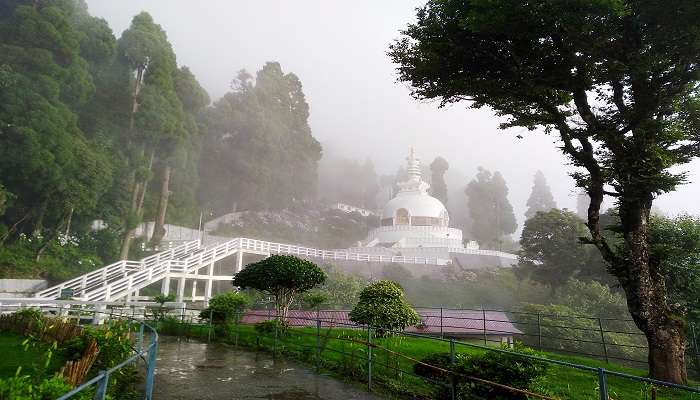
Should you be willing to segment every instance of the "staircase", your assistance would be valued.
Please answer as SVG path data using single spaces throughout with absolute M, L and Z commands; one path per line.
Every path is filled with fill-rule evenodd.
M 54 300 L 60 297 L 64 289 L 71 289 L 73 298 L 86 301 L 114 301 L 129 297 L 137 291 L 165 278 L 208 280 L 210 285 L 214 278 L 210 269 L 209 275 L 198 275 L 198 270 L 212 265 L 216 262 L 232 255 L 239 255 L 236 273 L 241 267 L 242 254 L 254 254 L 266 256 L 273 254 L 290 254 L 305 258 L 315 258 L 323 260 L 419 264 L 446 265 L 449 260 L 432 257 L 412 257 L 372 254 L 363 254 L 340 250 L 324 250 L 245 238 L 235 238 L 221 243 L 203 247 L 199 241 L 192 241 L 145 258 L 139 261 L 120 261 L 84 275 L 75 278 L 37 293 L 34 297 Z
M 64 289 L 70 289 L 73 294 L 69 297 L 84 298 L 88 293 L 100 290 L 114 283 L 122 281 L 143 271 L 147 271 L 170 260 L 175 260 L 192 254 L 201 249 L 199 241 L 190 241 L 176 247 L 149 256 L 139 261 L 123 260 L 111 264 L 99 269 L 38 292 L 33 296 L 38 298 L 53 299 L 59 299 Z

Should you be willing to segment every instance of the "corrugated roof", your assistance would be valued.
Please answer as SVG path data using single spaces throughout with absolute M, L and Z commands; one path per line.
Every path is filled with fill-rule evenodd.
M 441 318 L 441 309 L 416 309 L 423 322 L 419 325 L 405 328 L 407 332 L 430 334 L 461 335 L 483 335 L 485 330 L 487 335 L 500 335 L 507 336 L 523 333 L 515 327 L 504 312 L 496 311 L 464 310 L 455 310 L 443 309 Z M 350 328 L 357 327 L 355 323 L 349 320 L 349 310 L 320 310 L 319 315 L 322 327 L 346 327 Z M 288 310 L 287 323 L 291 326 L 304 327 L 316 327 L 317 321 L 317 311 Z M 274 313 L 264 310 L 254 310 L 246 313 L 241 323 L 253 324 L 274 318 Z

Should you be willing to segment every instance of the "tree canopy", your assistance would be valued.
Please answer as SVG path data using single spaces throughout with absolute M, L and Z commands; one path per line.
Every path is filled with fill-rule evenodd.
M 649 259 L 649 213 L 655 197 L 685 182 L 685 174 L 670 167 L 684 164 L 700 154 L 700 106 L 697 87 L 700 80 L 700 32 L 697 28 L 700 9 L 693 0 L 649 1 L 570 1 L 540 0 L 533 2 L 510 0 L 432 0 L 418 10 L 416 22 L 409 25 L 392 45 L 389 54 L 398 67 L 399 79 L 413 85 L 413 95 L 420 99 L 439 99 L 442 105 L 467 100 L 473 108 L 487 106 L 505 119 L 501 128 L 518 127 L 558 134 L 559 146 L 575 167 L 572 174 L 579 186 L 586 190 L 591 200 L 587 213 L 587 222 L 592 242 L 599 250 L 626 293 L 632 318 L 648 339 L 650 347 L 649 365 L 651 376 L 675 382 L 686 382 L 687 376 L 684 365 L 685 326 L 672 308 L 658 270 Z M 619 204 L 624 246 L 615 249 L 607 241 L 600 223 L 600 208 L 605 195 L 613 196 Z
M 444 176 L 445 172 L 449 169 L 449 163 L 443 157 L 436 157 L 430 165 L 431 175 L 431 195 L 441 201 L 446 207 L 448 199 L 448 191 Z
M 232 284 L 242 289 L 252 288 L 267 293 L 275 298 L 277 317 L 284 321 L 289 307 L 296 296 L 324 283 L 326 279 L 326 274 L 322 269 L 312 262 L 290 255 L 273 255 L 261 261 L 249 264 L 234 276 Z
M 497 248 L 501 245 L 504 236 L 514 233 L 518 227 L 512 207 L 507 197 L 508 189 L 505 181 L 499 171 L 493 174 L 489 171 L 480 167 L 477 174 L 476 178 L 467 185 L 465 192 L 468 198 L 468 207 L 472 222 L 470 229 L 471 236 L 481 245 L 486 247 Z
M 233 82 L 232 91 L 214 103 L 214 107 L 207 114 L 208 129 L 204 141 L 200 168 L 202 200 L 216 214 L 228 213 L 237 209 L 250 209 L 283 208 L 291 203 L 307 201 L 316 197 L 317 164 L 321 157 L 321 145 L 312 135 L 308 124 L 309 110 L 299 77 L 292 73 L 284 73 L 278 62 L 267 62 L 254 78 L 247 71 L 241 71 Z
M 537 171 L 534 177 L 534 183 L 531 194 L 526 204 L 528 208 L 525 214 L 526 219 L 532 218 L 538 212 L 546 212 L 556 207 L 556 203 L 552 195 L 550 188 L 547 184 L 544 175 L 541 171 Z
M 386 280 L 382 280 L 373 283 L 364 288 L 360 293 L 359 301 L 352 310 L 349 315 L 351 321 L 361 324 L 368 325 L 379 330 L 377 334 L 381 335 L 386 333 L 386 331 L 402 330 L 408 326 L 415 325 L 420 323 L 420 318 L 413 308 L 406 302 L 404 292 L 400 285 L 394 282 Z

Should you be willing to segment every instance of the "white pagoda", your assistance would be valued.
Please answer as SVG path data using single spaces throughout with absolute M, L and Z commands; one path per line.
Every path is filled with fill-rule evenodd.
M 449 214 L 442 202 L 428 194 L 429 184 L 422 180 L 420 162 L 412 149 L 407 160 L 407 180 L 398 184 L 400 189 L 396 196 L 384 205 L 381 215 L 380 226 L 370 231 L 367 239 L 354 250 L 382 254 L 391 254 L 414 257 L 437 257 L 450 260 L 450 252 L 463 252 L 465 248 L 462 241 L 462 230 L 449 227 Z M 477 243 L 470 242 L 469 247 L 474 250 L 478 249 Z

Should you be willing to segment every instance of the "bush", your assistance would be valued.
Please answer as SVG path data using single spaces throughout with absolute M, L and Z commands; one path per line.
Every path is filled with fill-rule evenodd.
M 262 335 L 270 334 L 276 331 L 279 332 L 284 332 L 288 328 L 287 324 L 278 320 L 267 320 L 255 324 L 255 331 Z
M 227 292 L 213 297 L 209 302 L 209 306 L 201 311 L 199 315 L 201 319 L 208 320 L 212 317 L 212 323 L 217 323 L 217 324 L 234 322 L 238 323 L 242 317 L 243 312 L 246 310 L 250 303 L 249 299 L 245 294 L 237 292 Z
M 0 379 L 0 400 L 53 400 L 68 392 L 72 389 L 71 385 L 64 381 L 63 378 L 56 376 L 42 380 L 39 384 L 35 384 L 29 376 L 17 376 L 6 379 Z M 71 399 L 80 400 L 88 400 L 92 398 L 90 389 L 72 396 Z
M 392 281 L 382 280 L 369 285 L 360 292 L 360 299 L 358 303 L 349 314 L 350 320 L 357 323 L 365 325 L 369 325 L 378 329 L 378 335 L 384 335 L 385 331 L 398 330 L 402 330 L 408 326 L 417 324 L 421 321 L 418 315 L 412 307 L 406 302 L 403 290 L 400 285 Z
M 424 358 L 421 362 L 443 369 L 454 370 L 458 398 L 468 398 L 475 397 L 493 399 L 527 399 L 527 396 L 489 384 L 477 382 L 466 377 L 472 377 L 490 381 L 519 389 L 537 390 L 538 382 L 544 375 L 546 371 L 546 364 L 537 360 L 497 351 L 488 351 L 482 354 L 474 355 L 455 354 L 455 367 L 451 365 L 449 353 L 435 353 Z M 445 383 L 450 383 L 451 379 L 448 373 L 420 364 L 416 364 L 413 371 L 418 375 Z M 503 349 L 526 355 L 536 355 L 535 351 L 517 343 L 514 349 L 510 349 L 507 345 L 503 345 Z M 450 391 L 441 385 L 438 395 L 440 399 L 450 398 Z

